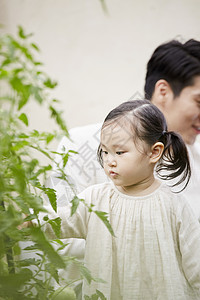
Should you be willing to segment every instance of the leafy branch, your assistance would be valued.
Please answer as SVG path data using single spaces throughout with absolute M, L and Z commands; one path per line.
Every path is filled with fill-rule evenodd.
M 74 197 L 72 201 L 72 215 L 76 210 L 80 200 L 104 222 L 110 232 L 114 235 L 105 212 L 95 211 L 92 206 L 87 206 L 83 199 L 78 199 L 74 188 L 70 183 L 63 169 L 66 165 L 71 154 L 76 152 L 72 150 L 64 153 L 58 153 L 49 149 L 50 142 L 64 135 L 69 138 L 67 127 L 60 111 L 56 107 L 58 100 L 51 98 L 51 91 L 58 84 L 42 70 L 43 64 L 34 57 L 39 55 L 39 47 L 31 41 L 32 33 L 26 34 L 20 25 L 16 38 L 8 34 L 0 35 L 0 158 L 1 165 L 0 174 L 0 297 L 6 300 L 31 299 L 54 299 L 56 294 L 54 282 L 60 283 L 57 268 L 66 269 L 72 262 L 80 268 L 80 276 L 77 280 L 84 278 L 89 282 L 98 279 L 93 278 L 88 269 L 81 263 L 70 257 L 64 258 L 60 255 L 60 251 L 66 247 L 59 238 L 61 226 L 60 217 L 50 221 L 47 215 L 43 220 L 49 223 L 59 240 L 50 241 L 43 232 L 39 217 L 39 212 L 45 212 L 43 201 L 44 195 L 47 196 L 53 209 L 57 211 L 57 198 L 55 190 L 45 186 L 44 182 L 52 170 L 52 164 L 57 165 L 58 177 L 70 187 Z M 29 131 L 29 116 L 23 109 L 33 101 L 48 108 L 50 117 L 60 129 L 54 132 L 40 132 L 36 130 Z M 34 155 L 35 151 L 49 159 L 49 164 L 43 166 Z M 55 153 L 62 156 L 62 168 L 54 159 Z M 27 227 L 23 225 L 36 219 L 38 226 Z M 33 253 L 37 257 L 23 258 L 24 253 Z M 70 286 L 73 282 L 67 282 L 66 287 Z M 104 299 L 98 290 L 98 297 Z M 55 241 L 59 247 L 54 248 Z

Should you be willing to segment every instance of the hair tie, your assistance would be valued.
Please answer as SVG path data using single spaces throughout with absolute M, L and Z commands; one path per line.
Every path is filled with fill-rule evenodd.
M 168 131 L 163 130 L 161 136 L 158 138 L 160 139 L 164 137 L 167 132 Z

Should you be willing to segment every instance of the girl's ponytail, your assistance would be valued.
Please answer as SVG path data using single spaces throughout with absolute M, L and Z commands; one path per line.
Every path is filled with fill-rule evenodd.
M 177 182 L 171 185 L 174 187 L 180 184 L 185 181 L 185 184 L 181 191 L 185 189 L 190 179 L 191 175 L 191 169 L 190 165 L 188 152 L 185 144 L 183 140 L 180 135 L 172 131 L 168 132 L 164 131 L 159 141 L 163 142 L 165 146 L 162 157 L 160 161 L 156 167 L 156 171 L 158 175 L 161 179 L 167 180 L 171 180 L 175 178 L 179 177 Z

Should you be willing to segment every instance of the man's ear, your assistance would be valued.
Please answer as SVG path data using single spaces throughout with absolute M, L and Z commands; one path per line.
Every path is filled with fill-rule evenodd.
M 150 157 L 150 162 L 153 163 L 157 163 L 161 157 L 164 150 L 164 144 L 160 142 L 156 142 L 151 148 Z
M 173 92 L 169 84 L 166 80 L 162 79 L 161 79 L 156 82 L 154 92 L 152 96 L 151 102 L 157 106 L 161 111 L 165 110 L 166 106 L 168 105 L 169 101 L 170 100 L 174 98 L 173 96 Z

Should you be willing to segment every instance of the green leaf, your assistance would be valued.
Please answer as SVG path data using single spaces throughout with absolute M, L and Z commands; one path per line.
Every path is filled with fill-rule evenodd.
M 47 195 L 51 205 L 55 212 L 57 212 L 57 200 L 56 191 L 54 189 L 50 188 L 44 188 L 44 193 Z
M 38 130 L 36 130 L 34 129 L 31 133 L 30 135 L 34 137 L 39 137 L 40 134 L 39 134 Z
M 15 143 L 14 142 L 11 148 L 12 151 L 16 151 L 16 152 L 25 147 L 26 146 L 28 146 L 30 144 L 29 141 L 25 140 L 21 140 L 19 141 Z
M 17 242 L 13 247 L 13 253 L 16 257 L 17 254 L 19 256 L 21 253 L 21 248 Z
M 50 134 L 47 135 L 46 140 L 47 144 L 49 144 L 55 137 L 55 135 L 50 133 Z
M 112 236 L 115 236 L 114 232 L 109 222 L 108 217 L 108 213 L 101 211 L 94 211 L 94 212 L 103 222 L 108 229 Z
M 11 226 L 7 229 L 6 233 L 8 237 L 9 236 L 13 243 L 13 244 L 17 241 L 23 240 L 21 239 L 23 238 L 22 235 L 21 229 L 20 231 L 16 226 L 17 220 L 16 220 L 14 225 L 12 228 Z
M 54 219 L 50 219 L 48 222 L 51 226 L 57 237 L 60 238 L 61 228 L 61 219 L 62 218 L 58 217 Z
M 22 27 L 20 26 L 18 26 L 18 35 L 23 39 L 27 38 L 26 37 L 24 33 L 24 31 Z
M 16 77 L 14 77 L 10 79 L 10 83 L 13 89 L 17 91 L 18 92 L 22 92 L 24 88 L 24 86 L 20 78 Z
M 55 279 L 58 284 L 59 282 L 59 278 L 58 273 L 57 266 L 54 265 L 50 263 L 49 263 L 44 267 L 46 267 L 45 270 Z
M 57 239 L 55 239 L 52 241 L 58 244 L 63 246 L 65 244 L 61 241 L 63 240 Z
M 24 113 L 22 113 L 19 117 L 20 120 L 27 126 L 28 126 L 28 119 L 26 114 Z
M 23 30 L 22 26 L 18 26 L 18 34 L 20 38 L 25 39 L 33 35 L 32 33 L 26 35 L 24 32 L 24 28 Z
M 90 284 L 93 278 L 92 278 L 90 270 L 82 264 L 79 266 L 80 272 L 85 279 L 86 279 L 89 284 Z
M 17 76 L 13 77 L 12 77 L 9 82 L 11 86 L 18 94 L 20 101 L 19 99 L 18 110 L 19 110 L 27 103 L 30 96 L 30 88 L 31 86 L 27 84 L 24 84 L 22 78 L 16 77 Z
M 63 163 L 63 167 L 65 167 L 68 161 L 69 157 L 69 153 L 66 153 L 63 157 L 62 159 Z
M 71 210 L 71 216 L 75 213 L 79 204 L 80 200 L 76 195 L 71 201 L 72 205 Z
M 33 210 L 34 208 L 35 213 L 38 213 L 39 211 L 43 212 L 41 211 L 48 212 L 44 209 L 43 204 L 43 198 L 42 198 L 39 196 L 37 196 L 37 193 L 35 194 L 28 193 L 23 196 L 24 200 L 25 201 L 29 204 L 29 208 L 30 206 Z
M 39 66 L 40 64 L 40 66 L 44 64 L 43 63 L 36 61 L 34 63 L 35 66 Z M 39 75 L 43 72 L 37 71 L 36 74 Z
M 14 165 L 11 167 L 12 173 L 14 177 L 15 183 L 15 187 L 17 191 L 20 191 L 20 193 L 24 193 L 26 189 L 26 178 L 24 168 L 23 170 L 22 165 L 18 164 L 17 163 L 14 167 Z
M 60 100 L 56 99 L 53 99 L 52 102 L 56 103 L 60 103 Z
M 20 74 L 19 73 L 24 71 L 24 69 L 22 68 L 15 68 L 17 69 L 13 69 L 13 71 L 14 75 Z
M 39 104 L 43 103 L 44 100 L 41 94 L 42 93 L 42 89 L 40 87 L 36 86 L 31 86 L 31 92 L 33 95 L 35 99 Z
M 7 77 L 8 75 L 8 71 L 4 70 L 5 69 L 0 69 L 0 79 L 3 79 Z
M 30 214 L 30 215 L 25 218 L 24 218 L 23 222 L 26 222 L 31 221 L 35 219 L 36 219 L 36 215 L 32 214 Z
M 103 293 L 98 290 L 96 290 L 96 294 L 100 297 L 101 300 L 107 300 L 107 299 L 103 294 Z
M 59 256 L 50 243 L 46 238 L 45 234 L 41 230 L 39 227 L 32 227 L 31 229 L 31 233 L 33 240 L 33 241 L 37 242 L 38 248 L 42 250 L 47 256 L 49 258 L 50 262 L 54 264 L 59 268 L 65 268 L 65 264 L 61 256 Z
M 44 216 L 43 219 L 44 221 L 48 221 L 49 219 L 48 215 Z
M 35 50 L 39 52 L 40 50 L 38 46 L 34 43 L 31 43 L 31 45 Z
M 78 152 L 73 150 L 69 150 L 68 153 L 71 153 L 78 154 Z
M 52 89 L 56 87 L 54 86 L 57 86 L 57 82 L 54 82 L 50 80 L 52 79 L 48 78 L 44 83 L 45 86 Z
M 27 258 L 29 259 L 25 259 L 16 261 L 17 266 L 20 267 L 20 266 L 23 267 L 27 266 L 34 265 L 36 266 L 40 264 L 41 260 L 37 260 L 34 258 Z
M 63 244 L 60 248 L 59 246 L 58 251 L 62 250 L 68 246 L 69 244 L 70 243 L 65 243 L 67 244 Z
M 17 136 L 20 138 L 29 138 L 29 136 L 28 135 L 24 133 L 21 133 Z
M 37 250 L 38 250 L 38 246 L 39 247 L 37 243 L 34 244 L 26 247 L 22 250 L 28 251 Z M 37 253 L 36 252 L 36 254 L 37 254 Z M 39 254 L 38 253 L 38 255 L 39 255 Z
M 66 134 L 69 138 L 69 134 L 66 126 L 64 121 L 61 116 L 61 112 L 59 112 L 52 106 L 49 107 L 49 108 L 51 112 L 51 117 L 55 119 L 57 123 L 60 127 Z
M 6 232 L 15 222 L 14 220 L 11 220 L 11 216 L 9 216 L 8 212 L 4 212 L 4 213 L 0 211 L 0 234 L 2 234 Z
M 48 171 L 52 170 L 52 166 L 50 165 L 46 165 L 48 166 L 44 166 L 38 169 L 36 173 L 35 172 L 34 176 L 30 177 L 33 179 L 38 177 L 39 175 L 44 173 L 44 174 Z
M 98 290 L 96 290 L 96 293 L 92 295 L 90 296 L 92 297 L 90 297 L 86 295 L 84 295 L 84 299 L 87 300 L 98 300 L 100 298 L 102 300 L 107 300 L 107 298 L 102 294 L 104 293 L 102 293 Z
M 2 61 L 1 66 L 2 67 L 4 67 L 11 64 L 12 63 L 11 59 L 7 58 L 6 59 Z M 7 73 L 7 78 L 9 74 L 10 73 Z
M 7 297 L 14 297 L 11 299 L 16 299 L 15 296 L 17 295 L 16 291 L 19 291 L 20 287 L 25 285 L 25 283 L 29 281 L 31 279 L 32 275 L 32 271 L 28 269 L 22 268 L 19 273 L 15 274 L 11 274 L 2 276 L 0 276 L 0 287 L 1 285 L 0 292 L 0 296 L 4 295 L 5 298 L 2 299 L 7 299 Z
M 63 167 L 65 167 L 67 163 L 70 156 L 70 153 L 78 154 L 79 153 L 73 150 L 70 150 L 66 153 L 56 153 L 63 156 L 62 157 Z
M 17 50 L 21 51 L 21 54 L 24 54 L 27 59 L 33 63 L 33 58 L 28 48 L 24 46 L 23 46 L 18 42 L 16 40 L 12 39 L 11 42 L 14 48 L 19 49 Z M 31 35 L 33 34 L 28 34 L 30 35 L 26 35 L 26 38 Z M 16 57 L 17 61 L 19 58 Z

